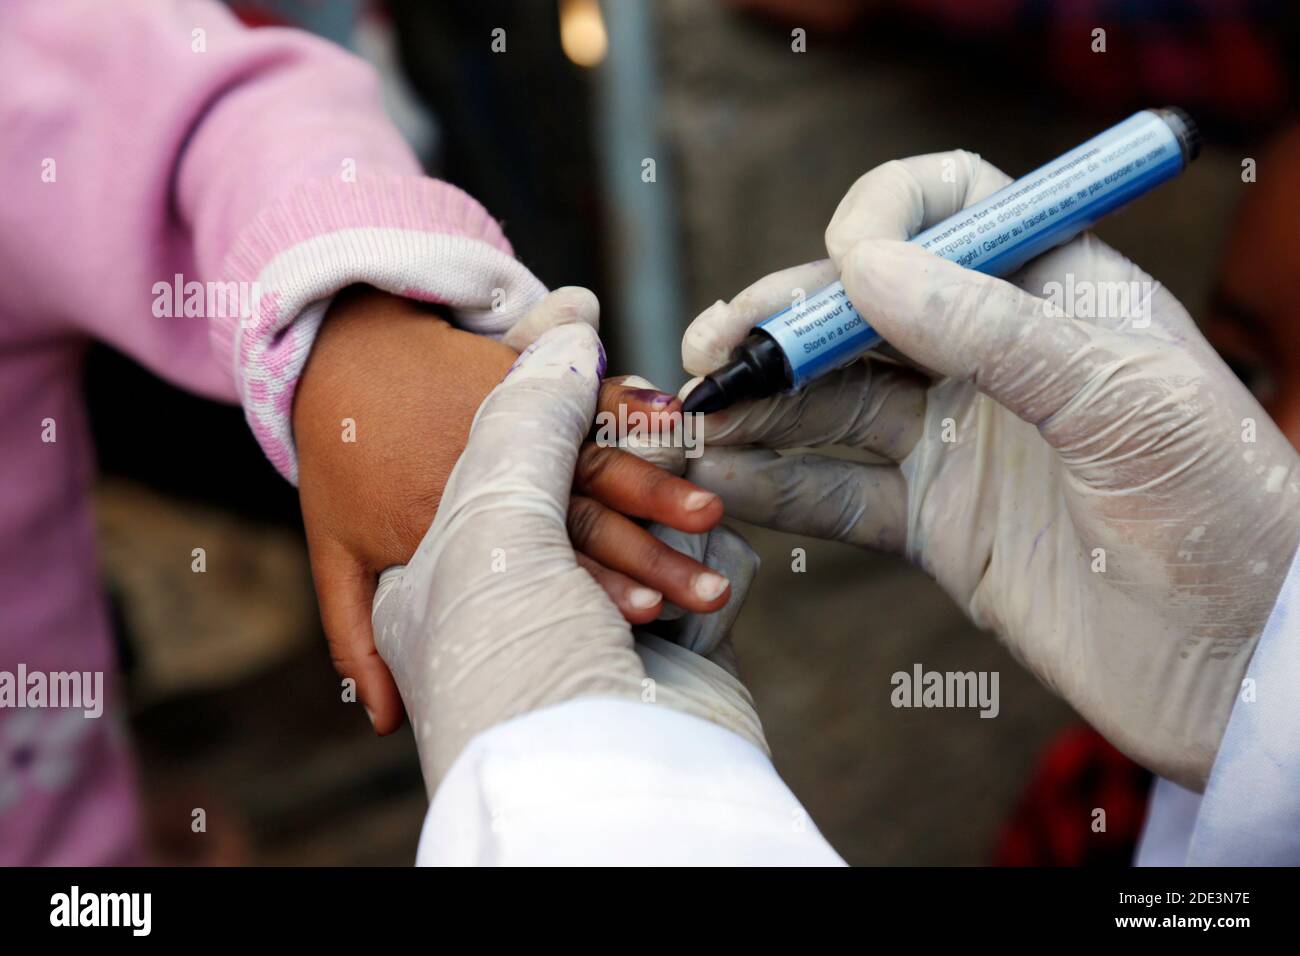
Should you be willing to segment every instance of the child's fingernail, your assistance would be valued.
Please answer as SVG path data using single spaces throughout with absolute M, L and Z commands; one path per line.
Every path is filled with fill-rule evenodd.
M 692 591 L 701 601 L 710 602 L 719 597 L 729 585 L 728 579 L 718 574 L 710 572 L 701 572 L 692 579 Z
M 675 396 L 655 389 L 648 389 L 639 388 L 635 389 L 629 389 L 624 393 L 627 398 L 649 405 L 655 408 L 661 408 L 670 404 L 675 400 Z
M 683 501 L 683 506 L 687 512 L 695 512 L 703 509 L 717 499 L 717 495 L 706 491 L 701 491 L 697 490 L 687 494 Z
M 372 726 L 372 729 L 377 729 L 376 726 L 375 716 L 369 706 L 363 703 L 363 708 Z
M 640 610 L 648 609 L 658 604 L 663 596 L 658 592 L 649 588 L 637 587 L 628 592 L 627 601 L 632 608 Z

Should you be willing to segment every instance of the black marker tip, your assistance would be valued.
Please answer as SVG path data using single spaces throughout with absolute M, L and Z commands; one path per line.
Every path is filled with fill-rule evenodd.
M 712 378 L 706 377 L 701 380 L 683 400 L 682 407 L 684 413 L 700 413 L 707 414 L 722 410 L 730 404 L 727 400 L 723 390 Z

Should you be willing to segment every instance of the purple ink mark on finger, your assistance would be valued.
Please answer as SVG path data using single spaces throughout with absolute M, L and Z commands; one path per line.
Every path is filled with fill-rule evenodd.
M 675 396 L 655 389 L 634 388 L 628 390 L 623 394 L 629 399 L 648 404 L 657 409 L 661 409 L 669 405 L 675 400 Z

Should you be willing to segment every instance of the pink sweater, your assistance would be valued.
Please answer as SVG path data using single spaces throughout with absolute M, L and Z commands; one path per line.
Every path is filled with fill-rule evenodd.
M 476 202 L 451 185 L 422 177 L 415 158 L 382 113 L 376 79 L 365 65 L 331 45 L 292 30 L 244 28 L 220 5 L 202 0 L 5 0 L 0 5 L 0 288 L 0 634 L 0 671 L 86 671 L 113 672 L 87 499 L 94 468 L 78 374 L 86 341 L 95 337 L 132 356 L 163 378 L 202 395 L 240 403 L 267 456 L 291 482 L 297 477 L 289 414 L 296 383 L 332 293 L 356 281 L 450 306 L 461 325 L 486 334 L 502 334 L 545 290 L 515 259 L 497 224 Z M 0 862 L 82 863 L 126 858 L 137 846 L 129 764 L 111 715 L 95 721 L 70 711 L 0 709 Z M 254 296 L 249 319 L 209 299 L 208 289 L 219 289 Z M 168 292 L 180 283 L 200 282 L 189 313 Z

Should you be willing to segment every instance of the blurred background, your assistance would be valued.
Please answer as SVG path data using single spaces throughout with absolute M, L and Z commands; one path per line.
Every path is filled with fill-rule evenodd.
M 1241 0 L 1074 0 L 438 0 L 240 2 L 231 4 L 250 26 L 297 25 L 357 51 L 383 73 L 389 110 L 434 174 L 461 185 L 502 221 L 519 257 L 548 285 L 586 284 L 600 295 L 612 373 L 637 372 L 674 391 L 681 382 L 679 335 L 693 315 L 773 270 L 825 256 L 821 235 L 841 196 L 861 173 L 890 158 L 965 146 L 1018 176 L 1143 106 L 1182 105 L 1201 123 L 1207 147 L 1186 175 L 1105 222 L 1098 231 L 1175 292 L 1283 425 L 1300 426 L 1297 322 L 1300 135 L 1293 130 L 1297 23 L 1290 4 Z M 176 392 L 103 347 L 90 361 L 87 380 L 102 474 L 97 500 L 102 554 L 129 691 L 150 822 L 161 862 L 277 864 L 410 864 L 426 804 L 410 734 L 375 740 L 359 707 L 343 704 L 316 615 L 295 493 L 265 461 L 238 411 Z M 851 864 L 1125 864 L 1145 809 L 1146 776 L 1093 736 L 928 580 L 902 560 L 741 526 L 765 565 L 736 631 L 736 644 L 780 771 L 830 841 Z M 889 675 L 919 663 L 927 669 L 1000 672 L 1001 714 L 990 721 L 969 710 L 893 710 Z M 212 542 L 204 577 L 176 559 L 196 537 Z M 144 419 L 174 436 L 165 453 L 133 424 Z M 208 833 L 190 833 L 190 807 L 208 808 Z M 1090 831 L 1093 807 L 1107 808 L 1107 833 Z M 792 548 L 806 549 L 807 572 L 791 572 Z

